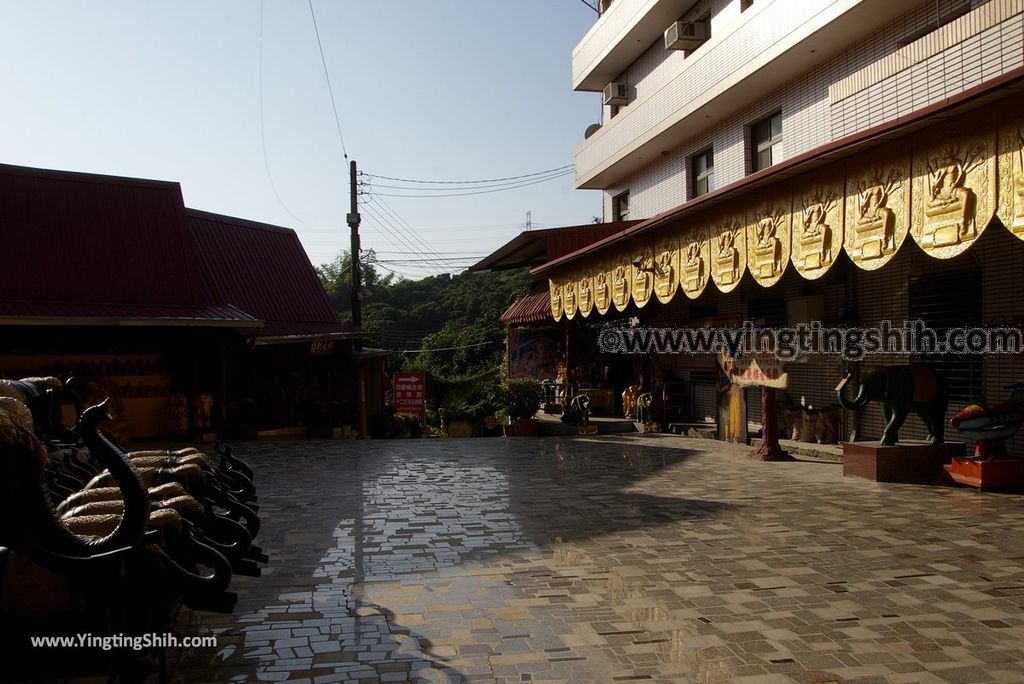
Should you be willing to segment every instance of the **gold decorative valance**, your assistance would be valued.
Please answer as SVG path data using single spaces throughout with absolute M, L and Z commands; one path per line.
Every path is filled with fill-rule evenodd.
M 843 249 L 857 267 L 866 270 L 880 269 L 892 259 L 909 235 L 930 256 L 948 260 L 968 250 L 996 214 L 1012 233 L 1024 241 L 1024 94 L 1000 102 L 998 122 L 994 107 L 975 111 L 896 140 L 886 142 L 850 158 L 730 200 L 725 207 L 706 210 L 656 230 L 612 254 L 570 266 L 550 277 L 552 315 L 557 318 L 625 310 L 631 302 L 641 308 L 653 299 L 668 304 L 681 290 L 690 300 L 699 298 L 711 281 L 720 292 L 734 291 L 748 270 L 757 284 L 768 288 L 779 282 L 790 263 L 803 278 L 818 279 L 830 269 Z
M 756 282 L 765 287 L 769 287 L 779 281 L 789 261 L 790 251 L 791 216 L 791 193 L 786 191 L 769 191 L 755 196 L 746 211 L 747 255 L 748 268 Z
M 802 177 L 795 183 L 791 226 L 792 262 L 799 273 L 805 278 L 813 280 L 825 274 L 833 264 L 843 246 L 844 226 L 843 168 L 832 167 L 810 177 Z
M 996 193 L 996 172 L 995 137 L 994 113 L 973 114 L 919 133 L 914 140 L 911 223 L 910 232 L 920 247 L 927 253 L 938 258 L 951 258 L 966 251 L 986 227 L 994 214 Z
M 999 128 L 998 155 L 998 214 L 1003 224 L 1018 238 L 1024 239 L 1024 96 L 1018 96 L 1008 100 L 1005 107 L 1000 110 L 1001 118 Z

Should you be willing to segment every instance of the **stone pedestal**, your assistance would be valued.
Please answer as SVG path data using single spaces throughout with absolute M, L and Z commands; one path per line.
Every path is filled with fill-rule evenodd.
M 902 442 L 894 446 L 881 446 L 874 442 L 843 443 L 843 476 L 859 477 L 878 482 L 919 483 L 936 483 L 944 480 L 945 473 L 944 466 L 956 458 L 962 458 L 965 454 L 965 443 L 954 442 L 937 445 L 919 442 Z

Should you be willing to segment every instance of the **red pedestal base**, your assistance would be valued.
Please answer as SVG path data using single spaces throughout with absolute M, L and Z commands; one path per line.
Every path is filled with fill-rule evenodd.
M 876 443 L 853 442 L 843 444 L 843 468 L 844 476 L 860 477 L 878 482 L 915 483 L 927 483 L 942 482 L 945 472 L 943 467 L 955 458 L 963 458 L 966 446 L 959 442 L 934 445 L 921 443 L 901 443 L 894 446 L 881 446 Z
M 982 460 L 978 459 L 954 458 L 951 462 L 943 467 L 950 478 L 958 483 L 983 489 L 992 489 L 1018 487 L 1024 486 L 1024 461 L 1017 459 Z

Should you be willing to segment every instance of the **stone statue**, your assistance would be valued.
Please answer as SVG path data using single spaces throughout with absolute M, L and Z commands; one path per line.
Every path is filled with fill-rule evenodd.
M 929 433 L 929 441 L 940 445 L 944 440 L 944 422 L 948 401 L 948 392 L 945 379 L 933 369 L 916 365 L 882 367 L 862 373 L 861 386 L 856 397 L 852 401 L 846 398 L 844 390 L 852 375 L 852 370 L 847 370 L 846 377 L 835 387 L 840 404 L 847 410 L 860 410 L 869 401 L 877 401 L 880 405 L 886 425 L 880 441 L 881 446 L 893 446 L 898 442 L 900 429 L 910 411 L 914 411 L 923 421 Z

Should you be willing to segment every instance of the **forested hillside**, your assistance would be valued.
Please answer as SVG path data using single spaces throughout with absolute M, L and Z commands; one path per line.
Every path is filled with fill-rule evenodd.
M 526 271 L 464 273 L 429 277 L 419 280 L 400 279 L 376 266 L 373 251 L 363 255 L 363 327 L 379 334 L 371 345 L 395 351 L 392 357 L 392 369 L 423 370 L 430 374 L 429 392 L 435 401 L 456 402 L 471 405 L 479 403 L 491 384 L 499 379 L 505 350 L 505 336 L 498 318 L 509 305 L 528 290 L 530 281 Z M 332 302 L 344 320 L 351 320 L 349 255 L 346 251 L 333 263 L 319 267 L 318 272 Z M 459 388 L 455 396 L 445 396 L 445 388 Z

